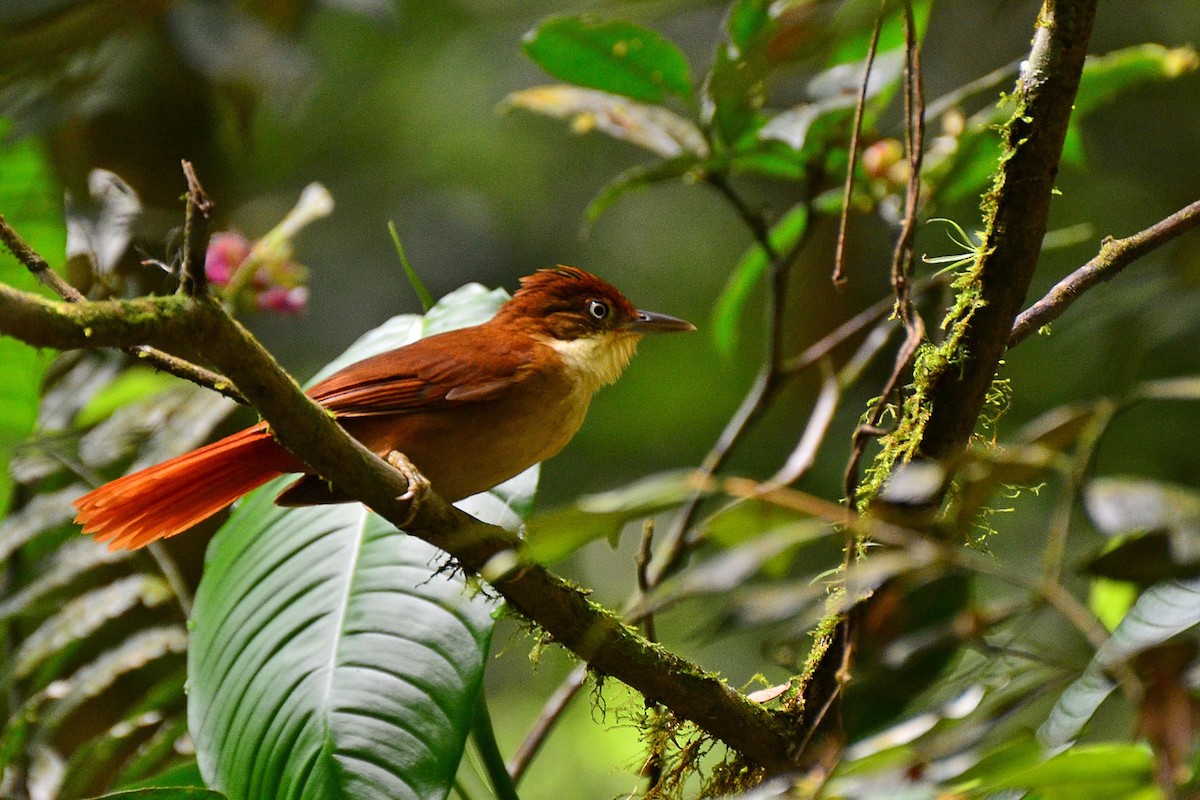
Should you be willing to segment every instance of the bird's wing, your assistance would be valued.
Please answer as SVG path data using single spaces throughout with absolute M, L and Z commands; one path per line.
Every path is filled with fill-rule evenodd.
M 480 332 L 476 328 L 440 334 L 350 365 L 311 388 L 308 393 L 318 403 L 341 417 L 398 414 L 496 398 L 523 382 L 533 372 L 534 356 L 531 347 L 481 348 Z

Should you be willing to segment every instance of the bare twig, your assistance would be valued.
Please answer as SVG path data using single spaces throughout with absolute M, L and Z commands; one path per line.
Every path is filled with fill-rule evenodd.
M 653 556 L 654 520 L 652 517 L 646 519 L 643 525 L 643 532 L 636 560 L 637 590 L 639 595 L 647 597 L 653 586 L 649 572 L 649 567 Z M 650 641 L 657 641 L 655 622 L 653 614 L 646 614 L 641 621 L 645 635 Z
M 192 163 L 183 159 L 182 166 L 188 185 L 185 216 L 183 259 L 181 267 L 180 288 L 186 293 L 192 296 L 204 295 L 207 291 L 207 277 L 205 267 L 205 259 L 208 242 L 208 222 L 211 216 L 213 205 L 197 178 Z
M 190 620 L 194 597 L 176 561 L 167 548 L 162 542 L 151 542 L 146 549 L 149 555 L 170 587 L 183 615 L 184 621 Z
M 927 117 L 936 118 L 959 105 L 967 98 L 979 93 L 993 89 L 1009 79 L 1018 72 L 1022 59 L 1017 59 L 974 80 L 962 85 L 930 102 L 927 107 Z M 989 115 L 995 112 L 989 111 Z
M 924 96 L 920 64 L 920 52 L 910 3 L 905 4 L 906 34 L 905 101 L 906 124 L 905 129 L 906 148 L 910 169 L 906 193 L 905 214 L 894 250 L 891 270 L 896 312 L 906 330 L 906 338 L 897 354 L 893 370 L 864 425 L 860 425 L 854 432 L 852 451 L 844 475 L 844 496 L 851 505 L 855 502 L 859 478 L 859 468 L 868 440 L 880 434 L 880 424 L 888 406 L 908 371 L 925 336 L 924 324 L 913 305 L 909 281 L 914 259 L 914 243 L 920 204 L 921 169 L 923 160 L 925 121 Z
M 531 762 L 571 702 L 585 684 L 588 672 L 587 665 L 582 663 L 576 666 L 548 700 L 538 718 L 521 744 L 508 762 L 508 771 L 514 783 L 519 782 Z
M 1016 319 L 1008 339 L 1008 348 L 1018 344 L 1036 330 L 1058 318 L 1084 292 L 1109 279 L 1139 258 L 1171 241 L 1186 232 L 1200 225 L 1200 199 L 1149 227 L 1124 239 L 1108 239 L 1104 241 L 1097 256 L 1059 282 L 1042 298 L 1020 314 Z
M 880 33 L 886 10 L 886 2 L 881 2 L 881 9 L 875 21 L 855 108 L 851 137 L 848 149 L 848 160 L 835 254 L 835 262 L 832 280 L 835 286 L 842 286 L 846 281 L 844 270 L 846 236 L 847 232 L 858 156 L 859 141 L 871 73 L 877 51 Z
M 79 302 L 85 299 L 82 294 L 53 271 L 48 262 L 29 245 L 7 222 L 0 214 L 0 241 L 5 245 L 18 261 L 24 265 L 41 283 L 69 302 Z

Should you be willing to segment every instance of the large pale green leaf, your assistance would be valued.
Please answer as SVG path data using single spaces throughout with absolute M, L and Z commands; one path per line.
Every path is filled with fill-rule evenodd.
M 286 482 L 279 480 L 245 502 L 213 542 L 196 602 L 189 660 L 189 718 L 205 782 L 236 799 L 273 798 L 443 797 L 454 774 L 471 721 L 491 629 L 490 606 L 469 596 L 461 580 L 433 574 L 443 559 L 431 546 L 402 533 L 358 504 L 282 510 L 271 499 Z
M 692 97 L 692 87 L 688 62 L 680 50 L 672 43 L 654 31 L 628 22 L 616 20 L 599 20 L 586 16 L 562 16 L 549 19 L 526 35 L 522 46 L 526 55 L 548 73 L 561 80 L 651 103 L 659 103 L 669 92 L 689 101 Z
M 491 629 L 491 606 L 445 569 L 446 556 L 355 504 L 293 509 L 279 509 L 271 501 L 287 479 L 280 479 L 245 499 L 213 541 L 196 599 L 189 659 L 189 719 L 205 781 L 235 800 L 255 798 L 442 798 L 449 789 L 472 720 Z M 504 295 L 470 285 L 431 309 L 424 327 L 438 330 L 479 321 L 494 311 Z M 532 469 L 494 492 L 462 502 L 471 512 L 493 522 L 512 523 L 529 502 L 537 476 Z M 416 338 L 423 326 L 419 317 L 401 317 L 368 334 L 331 368 Z

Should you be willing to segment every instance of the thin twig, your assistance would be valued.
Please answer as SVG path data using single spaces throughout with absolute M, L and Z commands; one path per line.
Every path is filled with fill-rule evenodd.
M 784 363 L 783 370 L 790 374 L 804 370 L 820 362 L 836 348 L 889 313 L 895 307 L 895 297 L 890 293 L 864 309 L 797 355 Z M 925 279 L 912 286 L 912 295 L 918 296 L 934 287 L 944 285 L 949 282 L 951 276 L 943 273 Z
M 188 186 L 185 208 L 184 243 L 180 279 L 180 288 L 187 294 L 194 297 L 204 295 L 207 291 L 207 280 L 205 261 L 209 237 L 208 232 L 208 222 L 211 216 L 213 205 L 197 178 L 192 164 L 184 159 L 181 163 Z
M 835 254 L 835 263 L 832 279 L 835 286 L 843 286 L 847 280 L 844 273 L 845 245 L 858 156 L 859 142 L 870 78 L 877 50 L 883 20 L 886 15 L 886 0 L 882 0 L 880 11 L 875 21 L 856 104 L 848 153 L 848 160 Z
M 528 767 L 571 702 L 585 684 L 588 673 L 587 664 L 580 663 L 570 672 L 568 676 L 547 701 L 541 713 L 527 735 L 508 762 L 507 769 L 515 785 L 520 781 Z
M 865 453 L 867 442 L 881 434 L 880 424 L 888 406 L 908 371 L 925 336 L 924 324 L 913 305 L 909 281 L 914 259 L 914 243 L 920 204 L 920 186 L 924 144 L 925 118 L 923 81 L 921 75 L 919 48 L 910 3 L 906 3 L 905 132 L 906 148 L 910 169 L 906 193 L 905 214 L 893 253 L 891 280 L 895 296 L 896 311 L 906 330 L 906 338 L 898 353 L 892 372 L 865 423 L 855 430 L 852 441 L 852 450 L 844 475 L 844 495 L 849 503 L 854 504 L 858 488 L 860 463 Z
M 959 105 L 967 98 L 984 91 L 990 90 L 1007 81 L 1019 71 L 1022 59 L 1016 59 L 974 80 L 962 85 L 930 102 L 927 107 L 927 117 L 937 118 L 947 111 Z M 988 108 L 988 116 L 996 114 L 993 108 Z
M 178 565 L 166 546 L 161 542 L 151 542 L 146 549 L 149 555 L 168 584 L 181 610 L 185 621 L 190 619 L 194 600 L 192 593 Z
M 1108 239 L 1103 243 L 1097 256 L 1056 284 L 1046 295 L 1020 314 L 1016 319 L 1008 340 L 1008 347 L 1012 348 L 1037 330 L 1061 316 L 1078 297 L 1101 282 L 1110 279 L 1139 258 L 1169 242 L 1200 224 L 1200 199 L 1149 227 L 1124 239 Z
M 648 596 L 653 587 L 649 572 L 649 567 L 653 556 L 654 520 L 652 516 L 645 520 L 639 549 L 636 559 L 637 593 L 643 597 Z M 645 636 L 651 641 L 657 641 L 655 621 L 653 614 L 647 614 L 641 621 Z
M 40 283 L 54 291 L 58 296 L 69 302 L 79 302 L 86 299 L 82 294 L 53 271 L 48 262 L 29 245 L 8 223 L 0 213 L 0 241 L 6 246 L 16 259 L 26 267 Z

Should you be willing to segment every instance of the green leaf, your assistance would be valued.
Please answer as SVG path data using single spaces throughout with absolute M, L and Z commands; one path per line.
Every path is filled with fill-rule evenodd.
M 572 506 L 536 515 L 526 522 L 529 555 L 539 563 L 551 563 L 565 557 L 584 545 L 605 537 L 615 546 L 624 527 L 629 523 L 678 506 L 686 500 L 694 490 L 690 484 L 688 472 L 668 472 L 644 478 L 619 489 L 581 497 Z
M 784 180 L 801 181 L 807 173 L 805 158 L 806 154 L 800 153 L 781 141 L 770 139 L 755 138 L 731 153 L 728 162 L 729 168 L 735 172 L 750 173 Z
M 687 154 L 704 157 L 708 152 L 708 146 L 700 130 L 689 120 L 662 106 L 644 104 L 607 92 L 568 85 L 551 85 L 530 88 L 508 94 L 500 110 L 523 109 L 558 119 L 570 120 L 572 129 L 579 134 L 595 129 L 615 139 L 641 147 L 667 159 Z
M 766 0 L 737 0 L 730 9 L 726 24 L 731 44 L 740 51 L 750 48 L 761 38 L 761 34 L 768 29 L 770 21 L 769 9 L 771 4 Z
M 462 578 L 440 569 L 445 555 L 356 504 L 284 509 L 271 502 L 286 478 L 247 496 L 212 542 L 195 604 L 189 663 L 189 721 L 205 783 L 225 791 L 232 800 L 262 798 L 444 797 L 456 770 L 473 716 L 492 628 L 491 605 L 467 591 Z M 480 322 L 492 313 L 504 295 L 472 285 L 453 293 L 431 310 L 424 326 L 439 329 Z M 537 476 L 536 467 L 489 494 L 463 501 L 473 513 L 492 522 L 512 524 L 529 505 Z M 365 336 L 327 370 L 405 342 L 419 334 L 421 318 L 397 317 Z
M 763 123 L 764 117 L 759 110 L 766 102 L 765 80 L 767 73 L 765 58 L 740 58 L 730 54 L 727 46 L 719 46 L 713 67 L 704 85 L 705 105 L 705 119 L 720 142 L 726 147 L 734 147 L 752 136 Z
M 19 234 L 43 257 L 52 260 L 61 258 L 65 252 L 66 238 L 61 202 L 61 189 L 52 172 L 42 148 L 31 139 L 25 139 L 0 150 L 0 211 Z M 7 508 L 12 487 L 8 465 L 17 447 L 32 431 L 37 419 L 37 408 L 41 378 L 51 355 L 8 337 L 0 337 L 0 512 Z M 0 246 L 0 282 L 26 291 L 42 291 L 35 278 L 4 248 Z M 0 143 L 10 128 L 5 120 L 0 119 Z
M 1140 596 L 1114 630 L 1111 637 L 1100 647 L 1082 675 L 1067 687 L 1038 732 L 1039 739 L 1049 748 L 1061 747 L 1076 738 L 1107 696 L 1116 687 L 1108 676 L 1109 668 L 1200 623 L 1200 578 L 1184 581 L 1170 581 L 1151 587 Z
M 691 102 L 693 95 L 689 65 L 684 55 L 675 45 L 654 31 L 631 23 L 617 20 L 603 21 L 585 16 L 563 16 L 549 19 L 527 34 L 522 45 L 527 56 L 552 76 L 564 81 L 652 103 L 660 103 L 668 92 Z
M 1081 117 L 1112 101 L 1125 90 L 1150 83 L 1173 79 L 1194 71 L 1200 66 L 1200 57 L 1192 47 L 1183 47 L 1170 49 L 1158 44 L 1142 44 L 1121 49 L 1102 56 L 1089 56 L 1086 61 L 1075 100 L 1074 116 Z
M 633 167 L 623 172 L 606 184 L 588 206 L 585 214 L 588 224 L 594 224 L 599 217 L 627 193 L 644 189 L 654 184 L 681 177 L 687 174 L 698 167 L 699 163 L 694 157 L 684 156 L 676 158 Z
M 1141 744 L 1102 744 L 1075 747 L 1041 763 L 1019 769 L 986 784 L 976 796 L 980 796 L 1006 789 L 1027 790 L 1046 800 L 1123 800 L 1136 797 L 1158 797 L 1154 785 L 1154 757 L 1148 746 Z M 1150 794 L 1141 794 L 1145 790 L 1151 790 Z
M 435 574 L 440 552 L 355 504 L 293 509 L 277 508 L 271 499 L 288 481 L 282 478 L 246 499 L 213 541 L 196 601 L 189 664 L 189 720 L 204 780 L 236 800 L 258 798 L 444 797 L 469 730 L 491 631 L 490 605 L 467 595 L 462 580 Z
M 194 787 L 160 787 L 120 791 L 96 797 L 92 800 L 226 800 L 226 795 L 219 792 L 207 789 Z
M 108 417 L 117 410 L 137 402 L 141 402 L 162 391 L 179 385 L 179 379 L 167 373 L 160 372 L 145 366 L 135 365 L 119 373 L 118 377 L 95 394 L 81 410 L 76 418 L 76 425 L 81 428 L 86 428 Z
M 738 328 L 742 313 L 755 286 L 767 272 L 770 260 L 763 248 L 756 243 L 752 245 L 735 268 L 717 302 L 713 318 L 713 337 L 718 350 L 727 357 L 731 356 L 737 341 Z M 769 239 L 776 252 L 785 252 L 795 246 L 805 234 L 809 219 L 807 206 L 802 203 L 797 205 L 773 226 L 769 234 Z

